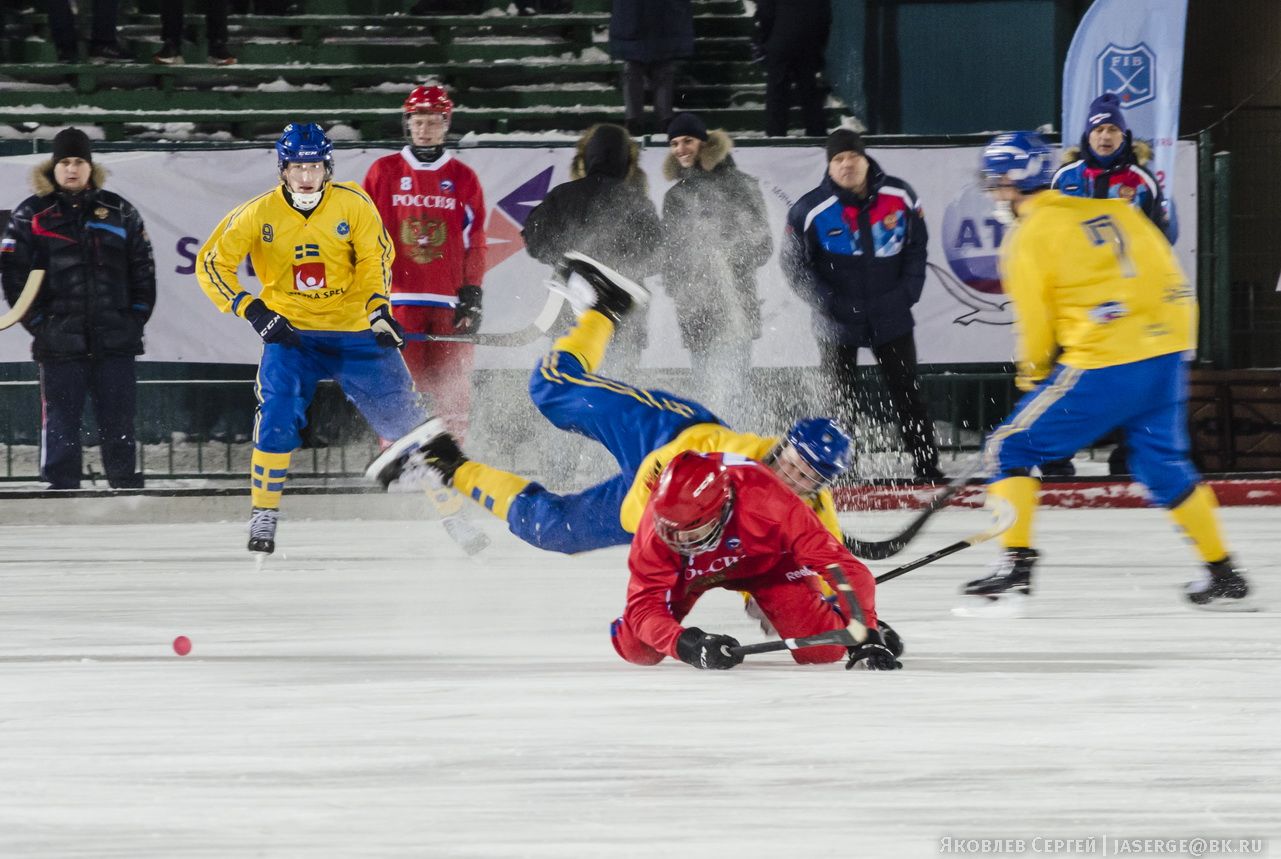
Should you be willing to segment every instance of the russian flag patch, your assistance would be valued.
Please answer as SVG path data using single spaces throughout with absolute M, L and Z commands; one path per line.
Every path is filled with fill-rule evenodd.
M 0 253 L 11 253 L 15 251 L 16 247 L 16 238 L 8 237 L 0 241 Z

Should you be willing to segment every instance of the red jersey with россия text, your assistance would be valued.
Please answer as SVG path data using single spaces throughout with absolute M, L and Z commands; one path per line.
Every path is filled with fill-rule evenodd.
M 447 151 L 434 162 L 419 162 L 408 145 L 399 153 L 382 157 L 372 164 L 364 180 L 364 188 L 374 201 L 395 248 L 390 301 L 395 306 L 455 307 L 459 289 L 464 285 L 481 285 L 485 271 L 486 237 L 484 229 L 485 209 L 482 189 L 477 174 Z
M 713 588 L 750 591 L 753 586 L 811 575 L 826 575 L 828 565 L 840 565 L 870 626 L 875 627 L 875 583 L 868 568 L 826 529 L 813 510 L 766 467 L 739 454 L 707 454 L 726 465 L 734 496 L 733 509 L 717 548 L 692 557 L 678 555 L 659 538 L 654 527 L 652 503 L 645 508 L 629 556 L 630 577 L 626 607 L 622 620 L 645 643 L 668 656 L 676 656 L 675 643 L 683 628 L 673 615 L 673 605 L 682 616 L 702 593 Z

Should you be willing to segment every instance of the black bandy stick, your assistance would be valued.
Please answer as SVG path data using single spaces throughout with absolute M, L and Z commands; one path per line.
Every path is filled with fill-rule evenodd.
M 943 508 L 968 485 L 970 479 L 978 473 L 982 466 L 982 460 L 980 456 L 960 474 L 951 480 L 940 493 L 933 498 L 928 505 L 897 534 L 887 539 L 876 541 L 865 541 L 851 535 L 845 535 L 844 541 L 850 552 L 860 559 L 874 561 L 887 559 L 902 551 L 914 538 L 934 514 Z
M 732 654 L 747 655 L 825 645 L 855 646 L 867 640 L 868 634 L 864 615 L 845 574 L 839 565 L 831 565 L 826 569 L 836 582 L 836 589 L 846 606 L 848 621 L 847 627 L 800 638 L 784 639 L 729 648 Z

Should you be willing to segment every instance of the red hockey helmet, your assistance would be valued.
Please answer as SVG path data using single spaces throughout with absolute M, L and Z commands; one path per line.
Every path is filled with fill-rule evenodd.
M 404 102 L 403 110 L 404 114 L 425 113 L 438 113 L 443 114 L 447 123 L 451 117 L 454 104 L 447 94 L 444 88 L 438 85 L 419 85 L 411 92 Z
M 667 546 L 677 553 L 690 556 L 711 550 L 718 545 L 732 511 L 733 497 L 729 478 L 724 465 L 719 461 L 692 451 L 683 451 L 673 458 L 661 475 L 652 500 L 655 531 Z

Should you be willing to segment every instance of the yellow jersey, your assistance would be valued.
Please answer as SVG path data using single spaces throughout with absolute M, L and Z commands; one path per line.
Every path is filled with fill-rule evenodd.
M 670 442 L 654 450 L 643 460 L 632 485 L 620 507 L 620 523 L 625 531 L 634 534 L 658 478 L 670 460 L 679 453 L 687 450 L 702 453 L 728 453 L 737 454 L 762 462 L 779 443 L 781 439 L 736 432 L 722 425 L 703 422 L 689 427 Z M 839 540 L 843 538 L 830 491 L 824 488 L 815 496 L 806 500 L 829 532 Z
M 387 302 L 394 249 L 374 203 L 356 182 L 329 182 L 318 205 L 305 216 L 287 202 L 282 185 L 245 203 L 225 216 L 198 253 L 196 268 L 198 282 L 219 310 L 242 316 L 253 296 L 243 289 L 236 274 L 239 264 L 247 254 L 263 287 L 259 296 L 268 307 L 286 317 L 297 328 L 307 330 L 357 331 L 369 329 L 368 315 Z
M 1016 381 L 1021 389 L 1030 390 L 1050 373 L 1056 362 L 1079 369 L 1093 369 L 1138 361 L 1196 348 L 1197 304 L 1195 294 L 1166 239 L 1143 213 L 1127 201 L 1071 197 L 1056 191 L 1043 191 L 1020 204 L 1019 220 L 1001 247 L 1000 266 L 1002 285 L 1012 301 L 1016 322 Z

